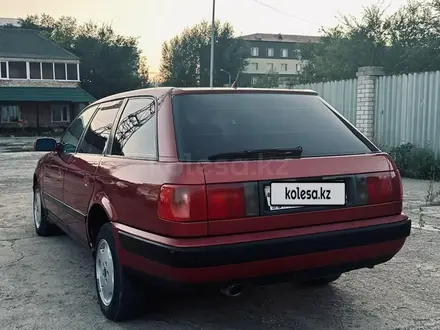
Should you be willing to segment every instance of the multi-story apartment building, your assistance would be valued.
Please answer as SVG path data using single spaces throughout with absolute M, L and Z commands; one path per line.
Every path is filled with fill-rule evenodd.
M 241 36 L 240 39 L 246 40 L 251 50 L 251 56 L 248 60 L 249 64 L 240 76 L 240 85 L 252 86 L 257 84 L 259 78 L 264 75 L 270 72 L 276 72 L 279 76 L 279 87 L 284 88 L 290 87 L 294 82 L 304 63 L 301 57 L 300 45 L 306 43 L 315 43 L 319 42 L 319 36 L 292 35 L 271 34 L 256 33 L 249 35 Z

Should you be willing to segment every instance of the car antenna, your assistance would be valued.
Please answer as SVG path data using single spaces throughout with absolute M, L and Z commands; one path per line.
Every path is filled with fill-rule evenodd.
M 231 88 L 237 89 L 237 83 L 240 73 L 240 71 L 238 71 L 236 78 L 233 83 L 232 82 Z

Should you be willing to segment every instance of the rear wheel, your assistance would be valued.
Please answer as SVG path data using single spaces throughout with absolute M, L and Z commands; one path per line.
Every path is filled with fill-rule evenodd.
M 324 286 L 329 284 L 337 280 L 341 277 L 342 274 L 336 274 L 330 276 L 319 278 L 309 280 L 302 282 L 306 285 L 311 286 Z
M 34 188 L 33 207 L 33 219 L 36 232 L 39 236 L 50 236 L 59 235 L 63 232 L 54 224 L 49 221 L 47 215 L 47 211 L 44 209 L 41 198 L 41 191 L 38 186 Z
M 120 265 L 110 223 L 105 223 L 100 230 L 96 242 L 94 254 L 95 266 L 95 280 L 98 299 L 102 313 L 109 319 L 113 321 L 123 321 L 135 317 L 142 311 L 141 304 L 142 291 L 138 285 L 128 275 Z

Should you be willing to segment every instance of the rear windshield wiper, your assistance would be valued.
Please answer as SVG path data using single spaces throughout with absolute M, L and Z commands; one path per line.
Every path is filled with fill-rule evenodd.
M 303 149 L 299 146 L 300 147 L 284 149 L 286 148 L 257 149 L 253 150 L 247 150 L 235 152 L 223 153 L 215 154 L 208 157 L 208 160 L 212 161 L 219 160 L 226 160 L 249 159 L 253 160 L 258 159 L 276 159 L 297 158 L 301 158 L 302 153 Z

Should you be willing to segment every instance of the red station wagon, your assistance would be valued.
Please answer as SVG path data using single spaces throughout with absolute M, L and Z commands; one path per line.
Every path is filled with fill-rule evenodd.
M 99 100 L 85 108 L 73 121 L 60 139 L 42 138 L 35 142 L 35 150 L 49 152 L 39 160 L 33 180 L 34 202 L 34 222 L 37 234 L 47 236 L 63 232 L 92 249 L 95 262 L 96 286 L 101 310 L 108 319 L 119 321 L 133 317 L 142 305 L 146 289 L 158 284 L 182 284 L 186 287 L 209 285 L 230 296 L 236 296 L 249 286 L 295 281 L 311 284 L 327 284 L 339 278 L 342 273 L 387 262 L 401 249 L 411 230 L 411 222 L 402 211 L 403 190 L 399 171 L 389 155 L 381 151 L 333 108 L 311 90 L 153 88 L 122 93 Z

